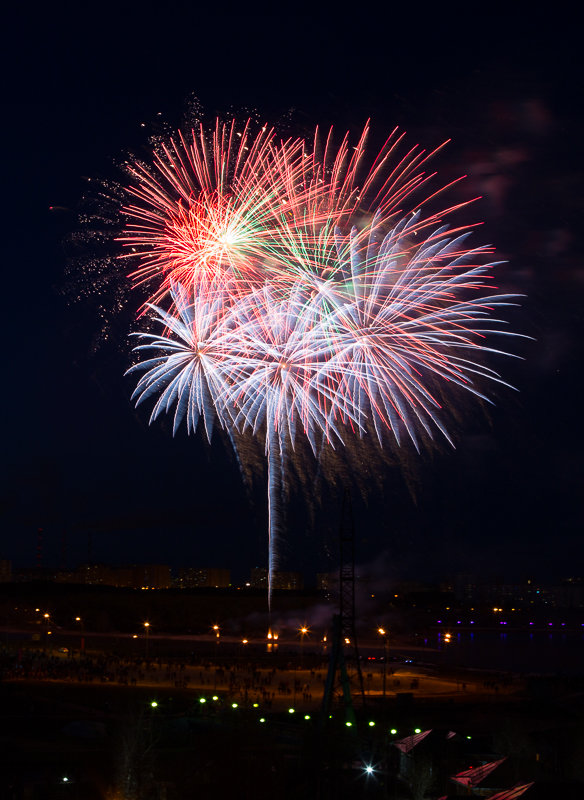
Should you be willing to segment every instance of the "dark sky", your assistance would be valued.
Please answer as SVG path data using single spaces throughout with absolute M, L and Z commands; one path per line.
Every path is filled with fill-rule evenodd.
M 73 566 L 85 560 L 225 565 L 242 578 L 253 564 L 265 563 L 265 507 L 261 489 L 245 490 L 229 450 L 218 437 L 210 447 L 199 437 L 171 436 L 165 423 L 147 427 L 147 412 L 131 407 L 131 381 L 122 377 L 129 361 L 126 318 L 114 320 L 107 343 L 94 348 L 103 326 L 96 301 L 70 302 L 85 279 L 70 266 L 80 252 L 74 241 L 90 178 L 117 179 L 116 161 L 126 150 L 142 153 L 158 123 L 180 125 L 190 98 L 197 97 L 209 119 L 234 110 L 244 118 L 250 111 L 299 135 L 332 124 L 357 131 L 369 117 L 379 138 L 398 125 L 426 147 L 453 140 L 436 165 L 444 176 L 470 175 L 459 197 L 485 196 L 472 212 L 484 225 L 480 234 L 507 262 L 498 275 L 504 288 L 528 295 L 521 310 L 511 314 L 513 327 L 536 340 L 514 345 L 524 361 L 496 365 L 520 391 L 497 392 L 496 408 L 486 416 L 468 401 L 454 432 L 457 448 L 413 459 L 406 471 L 387 468 L 365 501 L 353 498 L 359 560 L 397 577 L 436 577 L 463 571 L 512 577 L 583 574 L 581 378 L 583 255 L 580 232 L 582 216 L 582 68 L 575 32 L 548 13 L 485 18 L 474 12 L 454 17 L 443 8 L 427 18 L 421 10 L 330 9 L 311 15 L 289 7 L 268 15 L 189 10 L 173 4 L 154 10 L 143 4 L 94 5 L 56 3 L 9 18 L 6 28 L 5 159 L 4 324 L 8 348 L 4 371 L 4 443 L 0 555 L 22 566 L 35 564 L 38 527 L 43 527 L 43 563 Z M 339 516 L 338 493 L 324 491 L 323 507 L 311 518 L 298 491 L 293 495 L 282 563 L 309 573 L 328 568 Z

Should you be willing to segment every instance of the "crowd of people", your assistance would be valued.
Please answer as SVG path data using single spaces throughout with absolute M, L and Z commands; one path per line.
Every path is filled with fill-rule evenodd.
M 123 686 L 151 685 L 181 689 L 198 689 L 207 694 L 218 692 L 234 700 L 245 702 L 259 702 L 268 707 L 278 698 L 309 703 L 321 696 L 326 676 L 326 668 L 296 670 L 290 664 L 278 668 L 259 664 L 252 661 L 238 661 L 218 663 L 193 656 L 181 659 L 145 658 L 102 653 L 85 654 L 68 652 L 52 652 L 41 649 L 6 649 L 0 652 L 0 681 L 59 681 L 64 682 L 113 684 Z
M 0 651 L 0 681 L 54 681 L 83 684 L 103 684 L 134 687 L 148 686 L 198 691 L 203 696 L 220 695 L 223 699 L 245 705 L 259 704 L 263 707 L 294 705 L 307 708 L 321 703 L 329 663 L 324 660 L 305 665 L 300 661 L 268 661 L 225 656 L 213 658 L 192 654 L 175 657 L 124 655 L 96 652 L 86 653 L 65 648 L 54 651 L 49 649 L 5 648 Z M 498 694 L 501 689 L 512 691 L 511 680 L 483 676 L 475 679 L 444 675 L 427 676 L 412 669 L 398 670 L 381 664 L 367 665 L 363 673 L 365 695 L 397 694 L 402 693 L 440 694 L 454 692 L 458 694 L 475 693 Z

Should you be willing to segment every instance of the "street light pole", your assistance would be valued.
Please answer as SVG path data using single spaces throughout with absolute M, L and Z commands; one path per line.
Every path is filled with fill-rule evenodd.
M 386 679 L 387 669 L 388 647 L 388 636 L 386 630 L 381 627 L 377 629 L 379 634 L 383 637 L 384 647 L 383 673 L 382 676 L 382 693 L 383 699 L 385 702 L 386 694 Z
M 300 630 L 301 637 L 300 648 L 301 653 L 300 664 L 300 669 L 303 670 L 303 659 L 304 639 L 308 631 L 308 629 L 305 624 Z
M 147 621 L 143 623 L 145 629 L 146 635 L 146 659 L 148 659 L 149 653 L 149 633 L 150 623 Z
M 50 620 L 50 615 L 47 611 L 43 616 L 46 625 L 45 632 L 45 639 L 44 646 L 45 652 L 48 647 L 49 635 L 51 635 L 51 631 L 49 630 Z M 52 646 L 51 649 L 52 652 Z
M 85 648 L 84 629 L 83 620 L 79 616 L 75 617 L 75 622 L 79 623 L 80 633 L 80 654 L 83 655 Z

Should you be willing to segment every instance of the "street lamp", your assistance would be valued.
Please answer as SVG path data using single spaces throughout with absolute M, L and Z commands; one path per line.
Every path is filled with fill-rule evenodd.
M 150 624 L 148 621 L 144 621 L 143 625 L 145 629 L 146 637 L 146 658 L 148 658 L 149 652 L 149 632 Z
M 267 634 L 267 643 L 266 650 L 269 654 L 275 652 L 278 648 L 278 641 L 279 635 L 277 632 L 273 632 L 270 627 Z
M 383 627 L 379 627 L 377 631 L 379 635 L 383 637 L 384 647 L 383 673 L 382 676 L 382 694 L 384 701 L 386 697 L 386 678 L 387 670 L 388 648 L 388 633 Z

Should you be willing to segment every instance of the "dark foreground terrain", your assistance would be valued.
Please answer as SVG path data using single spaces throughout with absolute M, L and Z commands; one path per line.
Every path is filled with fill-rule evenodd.
M 449 778 L 461 770 L 507 756 L 506 760 L 483 784 L 486 798 L 498 790 L 535 781 L 525 794 L 526 799 L 584 797 L 584 702 L 579 679 L 544 678 L 516 679 L 500 675 L 428 674 L 423 667 L 393 665 L 383 696 L 380 669 L 371 676 L 364 706 L 355 690 L 356 723 L 348 727 L 346 710 L 338 691 L 330 717 L 320 718 L 325 661 L 300 664 L 301 653 L 294 661 L 259 659 L 253 662 L 246 653 L 215 664 L 209 656 L 192 662 L 119 658 L 99 653 L 87 655 L 4 648 L 0 691 L 2 768 L 0 772 L 0 797 L 9 800 L 181 800 L 192 797 L 283 798 L 437 798 L 465 793 Z M 431 733 L 406 754 L 395 743 L 429 729 Z

